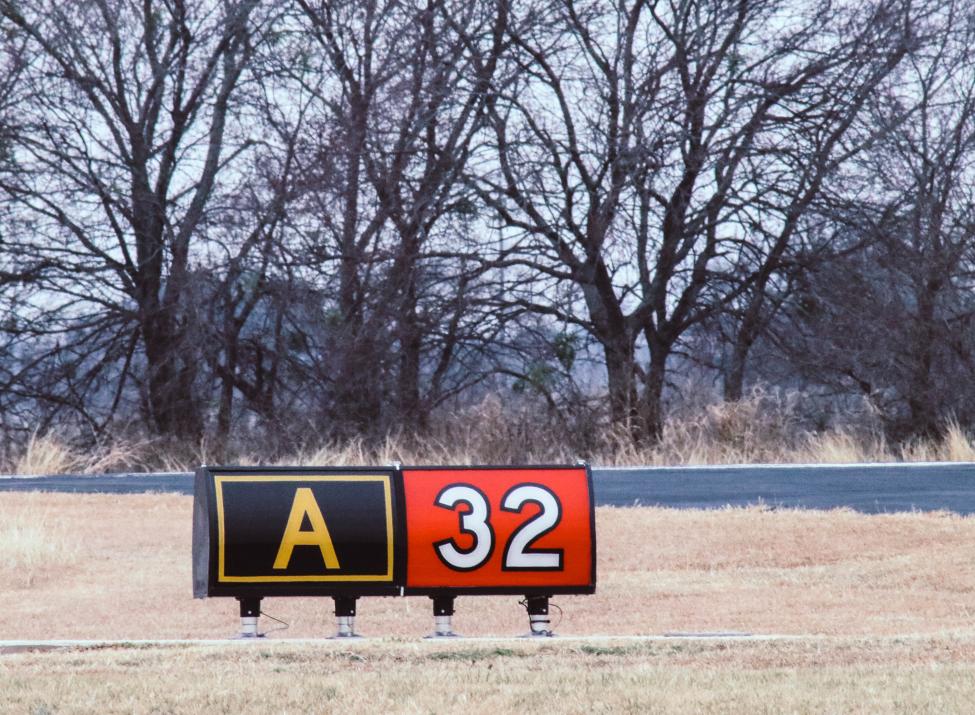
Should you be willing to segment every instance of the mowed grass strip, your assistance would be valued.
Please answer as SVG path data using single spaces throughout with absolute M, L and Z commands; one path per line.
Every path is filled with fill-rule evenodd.
M 207 648 L 155 648 L 54 652 L 0 657 L 0 685 L 5 713 L 222 713 L 259 712 L 532 713 L 632 713 L 891 712 L 934 713 L 970 711 L 975 692 L 975 644 L 971 639 L 933 638 L 929 640 L 866 639 L 799 641 L 602 644 L 517 643 L 501 647 L 466 644 L 380 642 L 344 647 L 340 644 L 267 646 L 258 643 Z
M 564 614 L 553 613 L 558 633 L 623 635 L 711 631 L 872 636 L 927 633 L 972 633 L 975 620 L 975 519 L 940 513 L 865 515 L 847 511 L 826 512 L 750 509 L 687 511 L 644 508 L 598 508 L 598 584 L 596 596 L 555 597 Z M 237 604 L 231 599 L 194 600 L 191 596 L 191 497 L 173 495 L 88 495 L 0 493 L 0 640 L 71 639 L 223 638 L 237 631 Z M 433 629 L 429 598 L 363 598 L 359 605 L 358 630 L 368 636 L 420 637 Z M 516 635 L 528 631 L 526 614 L 513 597 L 458 598 L 455 629 L 465 635 Z M 331 599 L 271 598 L 262 603 L 264 611 L 290 623 L 290 629 L 272 634 L 274 638 L 328 636 L 335 630 Z M 263 628 L 278 625 L 264 618 Z

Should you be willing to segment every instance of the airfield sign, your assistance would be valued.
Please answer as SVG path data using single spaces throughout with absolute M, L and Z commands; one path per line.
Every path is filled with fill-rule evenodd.
M 351 636 L 356 599 L 363 596 L 427 595 L 433 598 L 439 634 L 448 634 L 454 599 L 457 595 L 512 594 L 525 596 L 533 630 L 548 633 L 548 597 L 558 594 L 594 593 L 596 580 L 594 509 L 591 476 L 587 464 L 569 466 L 480 467 L 274 468 L 203 467 L 196 473 L 193 534 L 193 588 L 195 597 L 236 597 L 241 603 L 241 617 L 254 632 L 262 598 L 273 596 L 330 596 L 336 600 L 336 614 Z

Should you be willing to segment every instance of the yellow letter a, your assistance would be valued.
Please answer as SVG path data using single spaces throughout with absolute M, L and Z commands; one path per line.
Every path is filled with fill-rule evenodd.
M 310 488 L 298 488 L 296 492 L 286 528 L 273 567 L 275 569 L 286 569 L 289 565 L 294 547 L 300 545 L 317 545 L 320 549 L 327 569 L 336 569 L 340 568 L 336 553 L 322 513 Z M 301 527 L 306 514 L 312 527 L 311 531 L 302 531 Z

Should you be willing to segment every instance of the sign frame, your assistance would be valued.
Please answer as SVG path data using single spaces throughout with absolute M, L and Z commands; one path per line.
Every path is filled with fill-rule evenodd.
M 392 467 L 217 467 L 202 466 L 196 471 L 193 524 L 193 589 L 195 598 L 218 597 L 259 598 L 282 596 L 298 596 L 321 597 L 397 596 L 402 594 L 401 585 L 405 578 L 405 520 L 399 517 L 404 502 L 401 471 Z M 390 553 L 392 568 L 382 580 L 372 577 L 356 580 L 355 576 L 305 580 L 293 577 L 257 576 L 238 581 L 221 580 L 221 549 L 224 521 L 217 490 L 218 479 L 239 477 L 240 481 L 259 482 L 343 481 L 342 476 L 354 483 L 356 476 L 382 478 L 388 483 L 388 500 L 386 504 L 387 533 L 387 547 Z M 314 477 L 331 477 L 335 479 L 309 479 Z
M 555 471 L 584 470 L 588 489 L 589 505 L 590 560 L 588 584 L 570 585 L 451 586 L 435 587 L 408 585 L 409 568 L 406 562 L 403 577 L 403 595 L 412 596 L 447 597 L 469 595 L 513 595 L 536 596 L 571 595 L 589 595 L 595 593 L 597 578 L 597 541 L 592 471 L 587 462 L 573 465 L 435 465 L 412 466 L 406 465 L 401 466 L 401 483 L 405 484 L 404 473 L 409 472 L 431 472 L 454 471 L 458 472 L 513 471 Z M 405 495 L 402 502 L 404 531 L 408 532 L 408 504 Z M 408 561 L 408 556 L 404 555 L 404 561 Z M 403 541 L 404 548 L 409 541 Z

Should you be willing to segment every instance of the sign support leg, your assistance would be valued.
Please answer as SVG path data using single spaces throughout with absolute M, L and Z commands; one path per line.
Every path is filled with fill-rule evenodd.
M 337 632 L 334 638 L 356 638 L 360 637 L 355 633 L 355 627 L 356 605 L 357 597 L 341 597 L 337 596 L 333 597 L 334 603 L 334 613 L 336 617 Z
M 546 596 L 526 596 L 525 605 L 529 616 L 530 630 L 529 637 L 551 637 L 555 635 L 551 629 L 551 623 L 549 613 L 549 598 Z
M 260 615 L 260 611 L 261 597 L 238 597 L 240 617 L 241 624 L 239 633 L 236 637 L 242 639 L 265 637 L 258 630 L 258 623 Z
M 451 620 L 454 613 L 454 605 L 455 597 L 452 595 L 440 595 L 431 597 L 433 603 L 434 623 L 434 631 L 426 638 L 451 638 L 459 636 L 452 629 L 452 625 Z

